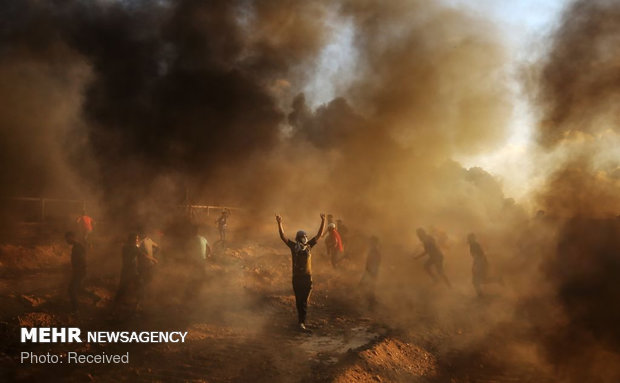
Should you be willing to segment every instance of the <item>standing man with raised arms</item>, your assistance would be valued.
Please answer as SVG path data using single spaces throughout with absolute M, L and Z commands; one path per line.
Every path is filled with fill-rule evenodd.
M 290 248 L 292 257 L 292 282 L 295 295 L 297 311 L 298 311 L 298 325 L 301 331 L 309 331 L 306 327 L 305 323 L 306 319 L 308 298 L 312 289 L 311 262 L 311 255 L 310 251 L 317 243 L 323 233 L 325 225 L 325 214 L 320 214 L 321 220 L 321 224 L 318 233 L 309 241 L 306 232 L 300 230 L 296 234 L 295 241 L 292 241 L 285 236 L 282 224 L 282 216 L 276 215 L 280 238 Z

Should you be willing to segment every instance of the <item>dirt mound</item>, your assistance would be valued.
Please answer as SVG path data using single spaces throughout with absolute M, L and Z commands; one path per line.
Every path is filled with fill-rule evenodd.
M 371 347 L 358 353 L 350 364 L 343 369 L 334 379 L 334 383 L 367 382 L 388 382 L 401 381 L 405 382 L 426 381 L 428 377 L 435 375 L 437 363 L 434 356 L 418 346 L 391 338 L 386 338 Z

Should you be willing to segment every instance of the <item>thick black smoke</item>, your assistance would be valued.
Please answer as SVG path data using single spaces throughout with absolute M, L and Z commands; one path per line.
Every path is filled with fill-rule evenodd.
M 554 173 L 550 175 L 538 198 L 542 206 L 556 216 L 561 217 L 556 247 L 543 263 L 543 274 L 552 286 L 552 297 L 561 309 L 561 314 L 544 318 L 547 324 L 541 325 L 546 354 L 566 381 L 615 382 L 620 378 L 620 336 L 617 323 L 620 319 L 617 303 L 620 297 L 617 275 L 620 271 L 620 247 L 617 215 L 620 210 L 620 184 L 614 173 L 620 163 L 613 145 L 618 136 L 618 113 L 617 100 L 620 95 L 620 69 L 617 64 L 620 56 L 617 43 L 620 30 L 620 4 L 613 1 L 597 0 L 593 1 L 576 1 L 564 13 L 562 23 L 553 36 L 550 51 L 542 66 L 538 103 L 541 113 L 539 140 L 545 147 L 566 154 Z
M 588 134 L 599 134 L 609 129 L 618 132 L 618 108 L 617 97 L 620 86 L 620 74 L 617 63 L 618 51 L 618 35 L 620 31 L 620 8 L 617 2 L 605 0 L 576 1 L 565 11 L 561 25 L 554 34 L 551 49 L 542 70 L 542 79 L 538 102 L 544 112 L 539 132 L 541 143 L 553 144 L 564 138 L 574 136 L 580 132 Z
M 102 191 L 106 203 L 114 210 L 126 210 L 137 200 L 164 184 L 179 202 L 188 184 L 206 183 L 218 164 L 234 164 L 256 153 L 270 149 L 276 144 L 285 113 L 278 107 L 273 88 L 282 78 L 301 77 L 299 66 L 319 49 L 323 40 L 321 6 L 295 1 L 272 3 L 233 1 L 188 1 L 162 2 L 135 1 L 57 2 L 28 1 L 3 3 L 0 60 L 9 69 L 27 70 L 30 63 L 44 67 L 33 71 L 57 70 L 57 73 L 35 73 L 53 84 L 38 81 L 36 76 L 17 78 L 1 95 L 6 99 L 16 95 L 13 88 L 25 89 L 48 101 L 50 110 L 57 108 L 73 85 L 77 94 L 71 113 L 76 121 L 62 121 L 69 126 L 53 127 L 39 104 L 35 106 L 39 132 L 59 136 L 60 143 L 41 137 L 41 146 L 27 141 L 38 134 L 24 133 L 25 146 L 13 144 L 31 117 L 24 114 L 2 122 L 3 134 L 7 135 L 3 175 L 5 180 L 28 171 L 31 185 L 20 185 L 14 189 L 43 195 L 45 187 L 61 178 L 45 157 L 29 154 L 36 151 L 52 151 L 60 145 L 59 162 L 68 161 L 86 183 L 82 192 L 90 188 Z M 74 86 L 76 78 L 69 68 L 80 64 L 88 75 Z M 55 86 L 60 88 L 58 97 L 50 96 Z M 20 163 L 20 155 L 28 159 Z M 63 145 L 63 138 L 72 145 Z

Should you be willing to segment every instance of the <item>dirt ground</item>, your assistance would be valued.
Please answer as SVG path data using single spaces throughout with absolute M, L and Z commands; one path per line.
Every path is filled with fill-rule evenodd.
M 514 329 L 512 302 L 508 303 L 509 290 L 497 289 L 485 299 L 476 298 L 464 272 L 461 279 L 455 277 L 453 289 L 430 282 L 419 263 L 411 262 L 410 268 L 392 267 L 387 256 L 377 288 L 378 305 L 371 311 L 359 286 L 363 265 L 363 249 L 345 259 L 339 269 L 334 271 L 325 257 L 322 242 L 313 251 L 314 285 L 310 302 L 308 322 L 312 334 L 300 333 L 296 328 L 296 315 L 290 277 L 290 251 L 275 237 L 249 241 L 232 240 L 207 261 L 205 281 L 188 301 L 182 298 L 187 285 L 186 274 L 169 262 L 160 262 L 146 301 L 136 313 L 128 311 L 113 314 L 110 307 L 117 285 L 120 266 L 120 242 L 113 238 L 99 238 L 90 252 L 86 288 L 101 298 L 96 302 L 84 297 L 79 313 L 70 313 L 67 292 L 70 248 L 58 236 L 50 235 L 47 239 L 0 245 L 0 330 L 3 340 L 0 350 L 1 380 L 21 382 L 56 381 L 83 381 L 288 382 L 554 382 L 552 370 L 539 362 L 536 350 L 528 340 L 531 328 Z M 155 330 L 188 331 L 187 342 L 180 344 L 21 344 L 18 339 L 20 326 L 77 326 L 84 330 Z M 23 351 L 61 353 L 76 351 L 95 353 L 130 353 L 130 364 L 108 365 L 104 364 L 74 365 L 21 364 L 18 355 Z M 509 332 L 502 326 L 512 326 Z

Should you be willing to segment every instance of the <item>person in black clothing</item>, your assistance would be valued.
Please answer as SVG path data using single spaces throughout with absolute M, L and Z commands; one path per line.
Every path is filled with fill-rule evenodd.
M 375 292 L 382 256 L 379 247 L 379 238 L 373 235 L 370 239 L 370 244 L 367 256 L 365 271 L 360 282 L 360 286 L 365 293 L 369 309 L 374 310 L 377 303 Z
M 69 285 L 68 292 L 73 312 L 78 310 L 78 293 L 85 293 L 91 296 L 95 302 L 100 299 L 95 295 L 83 289 L 83 282 L 86 276 L 86 247 L 76 239 L 75 233 L 71 232 L 67 232 L 65 235 L 65 239 L 68 244 L 72 246 L 71 257 L 71 262 L 72 268 L 71 279 Z
M 121 301 L 125 299 L 130 290 L 133 290 L 138 293 L 139 285 L 138 260 L 141 256 L 139 236 L 135 233 L 128 234 L 127 242 L 122 246 L 122 265 L 120 283 L 115 299 L 115 305 L 118 305 Z
M 308 331 L 305 325 L 308 299 L 312 288 L 311 265 L 311 255 L 310 250 L 315 246 L 322 235 L 325 227 L 325 214 L 321 214 L 321 224 L 318 233 L 310 241 L 304 231 L 298 231 L 294 241 L 289 240 L 284 233 L 282 225 L 282 216 L 276 215 L 280 237 L 285 244 L 290 248 L 292 257 L 292 282 L 295 295 L 297 311 L 298 311 L 298 322 L 299 328 L 303 331 Z
M 222 242 L 226 241 L 227 223 L 228 217 L 229 219 L 230 211 L 227 209 L 223 209 L 221 215 L 216 221 L 218 228 L 220 239 Z
M 448 287 L 452 287 L 444 272 L 443 265 L 443 254 L 437 245 L 435 239 L 430 235 L 425 232 L 422 228 L 417 228 L 417 236 L 422 243 L 424 248 L 423 252 L 415 257 L 416 260 L 428 254 L 429 258 L 425 263 L 424 266 L 428 274 L 432 277 L 435 282 L 439 279 L 435 276 L 431 270 L 434 265 L 436 272 L 446 284 Z
M 491 276 L 489 272 L 489 266 L 487 258 L 481 246 L 477 240 L 474 233 L 468 235 L 468 241 L 470 248 L 470 253 L 473 259 L 472 274 L 472 283 L 479 297 L 483 297 L 482 284 L 497 283 L 503 286 L 503 278 L 496 276 Z

